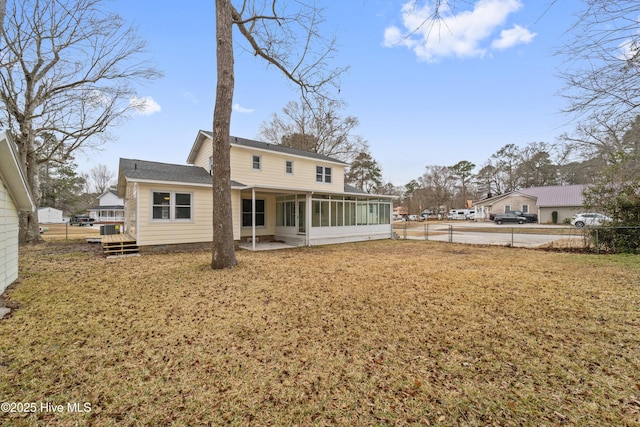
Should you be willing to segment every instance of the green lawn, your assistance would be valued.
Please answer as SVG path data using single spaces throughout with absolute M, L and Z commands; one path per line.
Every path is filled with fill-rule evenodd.
M 224 271 L 211 271 L 209 252 L 143 254 L 139 257 L 105 259 L 95 246 L 79 243 L 51 242 L 21 249 L 21 282 L 9 295 L 21 307 L 0 323 L 0 401 L 37 403 L 36 413 L 0 413 L 2 425 L 281 425 L 376 425 L 617 426 L 640 425 L 640 257 L 569 254 L 499 247 L 479 247 L 420 241 L 381 241 L 267 252 L 238 252 L 239 267 Z M 89 403 L 89 412 L 69 412 L 67 403 Z M 65 407 L 62 414 L 40 409 L 47 402 Z

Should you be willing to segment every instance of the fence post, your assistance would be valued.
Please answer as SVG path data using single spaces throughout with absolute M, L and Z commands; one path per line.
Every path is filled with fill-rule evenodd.
M 449 243 L 453 243 L 453 225 L 451 224 L 449 224 Z
M 68 222 L 69 221 L 65 222 L 65 240 L 68 240 Z
M 404 240 L 408 239 L 407 238 L 407 223 L 405 220 L 404 225 L 403 232 Z
M 424 225 L 424 230 L 425 240 L 428 240 L 428 225 L 426 222 Z
M 599 237 L 598 232 L 599 230 L 596 226 L 595 233 L 595 237 L 596 243 L 595 241 L 596 249 L 596 254 L 599 254 Z
M 511 246 L 513 249 L 514 245 L 514 227 L 512 227 L 511 230 Z

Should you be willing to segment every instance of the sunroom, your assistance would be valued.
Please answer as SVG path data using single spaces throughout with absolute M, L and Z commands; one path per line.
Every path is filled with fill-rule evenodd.
M 391 238 L 392 234 L 391 212 L 392 208 L 392 197 L 348 192 L 340 194 L 327 194 L 289 190 L 274 191 L 273 189 L 253 188 L 251 190 L 245 189 L 241 192 L 242 214 L 242 237 L 253 243 L 253 248 L 261 235 L 270 235 L 272 230 L 275 240 L 298 246 L 307 246 Z M 275 222 L 268 217 L 275 213 Z

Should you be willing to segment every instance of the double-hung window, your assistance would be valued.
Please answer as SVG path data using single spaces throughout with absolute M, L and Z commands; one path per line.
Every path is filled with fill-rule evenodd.
M 152 192 L 152 220 L 192 220 L 192 194 L 188 193 L 160 191 Z
M 242 199 L 242 227 L 252 227 L 252 199 Z M 265 226 L 265 201 L 262 199 L 255 199 L 255 225 L 259 227 Z
M 316 182 L 332 183 L 332 168 L 328 167 L 318 166 L 316 166 Z
M 252 169 L 255 170 L 261 170 L 261 156 L 257 155 L 252 155 Z
M 285 170 L 286 174 L 293 174 L 293 161 L 287 160 L 285 164 Z

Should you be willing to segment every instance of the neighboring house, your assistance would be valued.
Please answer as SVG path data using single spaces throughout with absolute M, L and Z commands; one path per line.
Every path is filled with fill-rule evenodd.
M 63 215 L 63 211 L 55 208 L 49 207 L 43 207 L 38 209 L 38 219 L 39 223 L 44 224 L 50 224 L 63 223 L 64 221 Z
M 397 217 L 404 216 L 408 215 L 408 210 L 406 207 L 402 206 L 395 206 L 393 209 L 393 213 L 394 217 Z
M 96 223 L 124 223 L 124 198 L 118 196 L 117 190 L 113 189 L 107 189 L 98 198 L 98 206 L 89 209 L 89 216 L 94 219 Z
M 19 163 L 17 150 L 8 133 L 0 133 L 0 295 L 12 283 L 18 278 L 19 226 L 19 211 L 34 211 L 35 205 L 29 190 L 26 177 Z
M 345 184 L 344 175 L 347 164 L 327 156 L 267 143 L 240 138 L 231 137 L 231 190 L 234 240 L 251 242 L 276 240 L 295 245 L 314 245 L 375 239 L 386 239 L 392 237 L 391 216 L 393 196 L 370 195 Z M 213 161 L 211 132 L 199 131 L 187 160 L 188 166 L 129 159 L 120 159 L 118 183 L 118 195 L 125 198 L 124 231 L 140 246 L 203 242 L 212 241 L 212 177 Z
M 533 187 L 514 191 L 475 202 L 476 218 L 488 220 L 490 213 L 498 214 L 513 210 L 519 210 L 524 212 L 538 214 L 538 223 L 552 223 L 553 211 L 557 212 L 558 223 L 562 224 L 566 219 L 583 210 L 583 193 L 587 185 L 568 185 L 560 186 Z

